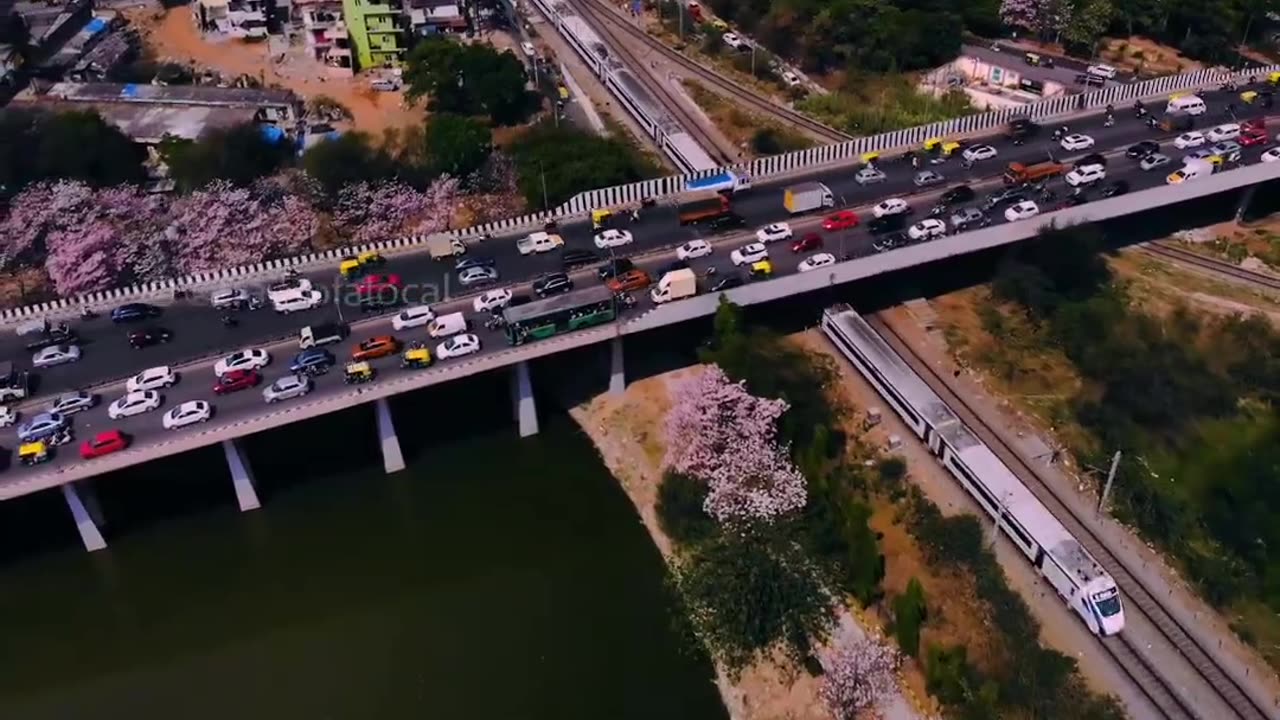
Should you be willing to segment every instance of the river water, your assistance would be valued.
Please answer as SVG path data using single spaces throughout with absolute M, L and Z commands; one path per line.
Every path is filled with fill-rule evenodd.
M 391 477 L 382 472 L 370 406 L 255 437 L 246 445 L 264 503 L 257 512 L 238 513 L 220 450 L 201 451 L 99 481 L 110 550 L 90 555 L 81 549 L 59 493 L 0 505 L 0 719 L 13 720 L 92 718 L 102 720 L 496 718 L 616 719 L 725 718 L 707 660 L 676 631 L 663 582 L 663 563 L 637 516 L 587 440 L 564 414 L 544 413 L 541 436 L 520 441 L 511 418 L 505 375 L 494 374 L 440 392 L 401 396 L 392 407 L 411 468 Z

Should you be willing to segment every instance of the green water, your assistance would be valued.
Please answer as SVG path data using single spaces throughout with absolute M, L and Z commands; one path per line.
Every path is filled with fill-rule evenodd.
M 688 650 L 672 626 L 659 557 L 630 504 L 586 440 L 565 416 L 544 417 L 542 435 L 522 442 L 507 421 L 431 445 L 432 424 L 420 413 L 425 401 L 403 401 L 395 408 L 398 418 L 419 410 L 400 430 L 412 467 L 394 477 L 383 474 L 373 447 L 370 416 L 354 414 L 250 443 L 249 452 L 264 496 L 262 511 L 236 513 L 220 454 L 210 451 L 155 465 L 144 474 L 102 480 L 100 493 L 110 527 L 108 552 L 89 555 L 75 545 L 58 495 L 5 515 L 8 536 L 45 530 L 57 539 L 7 557 L 0 568 L 0 719 L 9 720 L 92 718 L 101 720 L 495 718 L 614 719 L 725 718 L 706 659 Z

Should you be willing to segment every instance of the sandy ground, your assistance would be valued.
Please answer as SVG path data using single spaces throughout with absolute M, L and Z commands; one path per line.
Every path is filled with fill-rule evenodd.
M 669 561 L 673 551 L 671 541 L 661 530 L 655 508 L 664 450 L 661 438 L 661 420 L 670 404 L 669 389 L 671 382 L 698 370 L 688 368 L 634 382 L 621 397 L 602 395 L 572 410 L 571 414 L 593 441 L 605 462 L 635 505 L 655 544 Z M 731 682 L 721 669 L 717 667 L 718 685 L 733 720 L 826 720 L 830 715 L 818 697 L 820 681 L 792 664 L 776 658 L 771 662 L 759 662 L 745 670 L 737 682 Z M 905 694 L 884 711 L 886 717 L 905 720 L 926 716 L 911 709 L 912 702 Z M 866 632 L 849 613 L 843 613 L 836 636 L 848 636 Z
M 268 43 L 233 40 L 207 41 L 196 29 L 191 19 L 189 7 L 178 7 L 167 11 L 136 11 L 129 16 L 159 59 L 194 63 L 203 67 L 213 68 L 228 76 L 247 74 L 265 80 L 266 84 L 283 86 L 308 99 L 323 95 L 333 98 L 352 111 L 355 128 L 379 137 L 385 129 L 404 127 L 421 123 L 425 114 L 424 106 L 407 106 L 402 92 L 376 92 L 368 88 L 367 79 L 330 77 L 323 65 L 305 57 L 305 48 L 290 47 L 281 63 L 268 56 Z M 279 53 L 278 46 L 272 45 L 273 51 Z

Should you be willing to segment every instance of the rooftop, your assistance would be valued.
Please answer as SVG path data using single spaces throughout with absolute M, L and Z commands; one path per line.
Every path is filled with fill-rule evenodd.
M 154 105 L 200 106 L 218 108 L 257 108 L 267 106 L 296 105 L 299 101 L 296 95 L 289 90 L 275 89 L 226 88 L 210 86 L 164 86 L 143 84 L 91 83 L 60 82 L 53 85 L 45 95 L 50 99 L 69 102 L 112 103 Z
M 167 135 L 177 138 L 194 140 L 210 129 L 228 127 L 255 121 L 255 109 L 250 107 L 236 108 L 197 106 L 132 105 L 115 103 L 96 104 L 92 105 L 102 118 L 136 142 L 144 144 L 157 144 Z M 35 107 L 52 110 L 68 110 L 82 108 L 82 104 L 71 104 L 54 100 L 34 103 Z

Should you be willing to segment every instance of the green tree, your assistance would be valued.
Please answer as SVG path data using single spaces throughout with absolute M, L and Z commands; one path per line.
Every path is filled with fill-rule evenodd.
M 703 509 L 708 490 L 705 482 L 678 473 L 666 472 L 659 487 L 656 511 L 662 530 L 679 545 L 690 546 L 706 539 L 715 533 L 716 525 Z
M 433 170 L 460 178 L 465 178 L 481 168 L 487 160 L 492 150 L 491 134 L 488 128 L 477 120 L 448 113 L 431 116 L 428 121 L 424 137 L 425 153 Z
M 716 536 L 699 548 L 675 569 L 676 581 L 694 624 L 710 651 L 735 672 L 746 666 L 760 653 L 779 644 L 798 660 L 808 653 L 810 638 L 824 639 L 833 624 L 833 600 L 812 564 L 795 544 L 775 534 L 762 535 L 729 533 Z
M 167 138 L 161 145 L 161 153 L 170 169 L 170 173 L 181 189 L 188 191 L 199 188 L 216 179 L 223 179 L 235 184 L 246 185 L 259 178 L 271 175 L 293 158 L 291 145 L 282 139 L 270 139 L 261 128 L 251 122 L 227 128 L 213 130 L 197 141 Z
M 511 125 L 524 121 L 538 106 L 538 97 L 525 88 L 527 78 L 523 63 L 509 51 L 499 52 L 490 46 L 482 44 L 463 44 L 448 37 L 433 37 L 419 42 L 407 56 L 404 76 L 410 97 L 430 96 L 430 107 L 433 111 L 470 115 L 486 115 L 499 125 Z
M 302 159 L 302 167 L 309 175 L 320 183 L 327 193 L 334 195 L 345 185 L 365 181 L 372 181 L 392 177 L 396 172 L 395 163 L 381 147 L 376 147 L 370 137 L 362 132 L 348 132 L 331 139 L 324 140 L 314 145 L 305 152 Z
M 1114 10 L 1111 0 L 1076 0 L 1072 8 L 1069 21 L 1063 31 L 1063 36 L 1068 42 L 1085 50 L 1090 54 L 1112 21 Z
M 927 616 L 927 610 L 924 590 L 918 579 L 912 577 L 904 593 L 895 597 L 893 602 L 894 618 L 894 631 L 898 643 L 903 652 L 912 657 L 917 656 L 919 651 L 920 629 Z
M 884 575 L 884 556 L 880 553 L 877 534 L 870 526 L 871 508 L 864 503 L 853 501 L 843 508 L 844 521 L 843 536 L 848 548 L 846 567 L 846 587 L 865 606 L 875 601 L 880 596 L 880 583 Z
M 636 153 L 633 148 L 616 138 L 602 138 L 566 125 L 557 126 L 544 122 L 533 127 L 509 147 L 518 172 L 518 186 L 531 207 L 548 209 L 557 207 L 579 193 L 596 188 L 635 182 L 657 174 L 657 168 Z
M 20 109 L 7 109 L 0 113 L 0 192 L 16 193 L 29 183 L 43 180 L 74 179 L 96 186 L 143 182 L 146 176 L 143 164 L 147 156 L 143 149 L 91 110 L 53 113 Z

